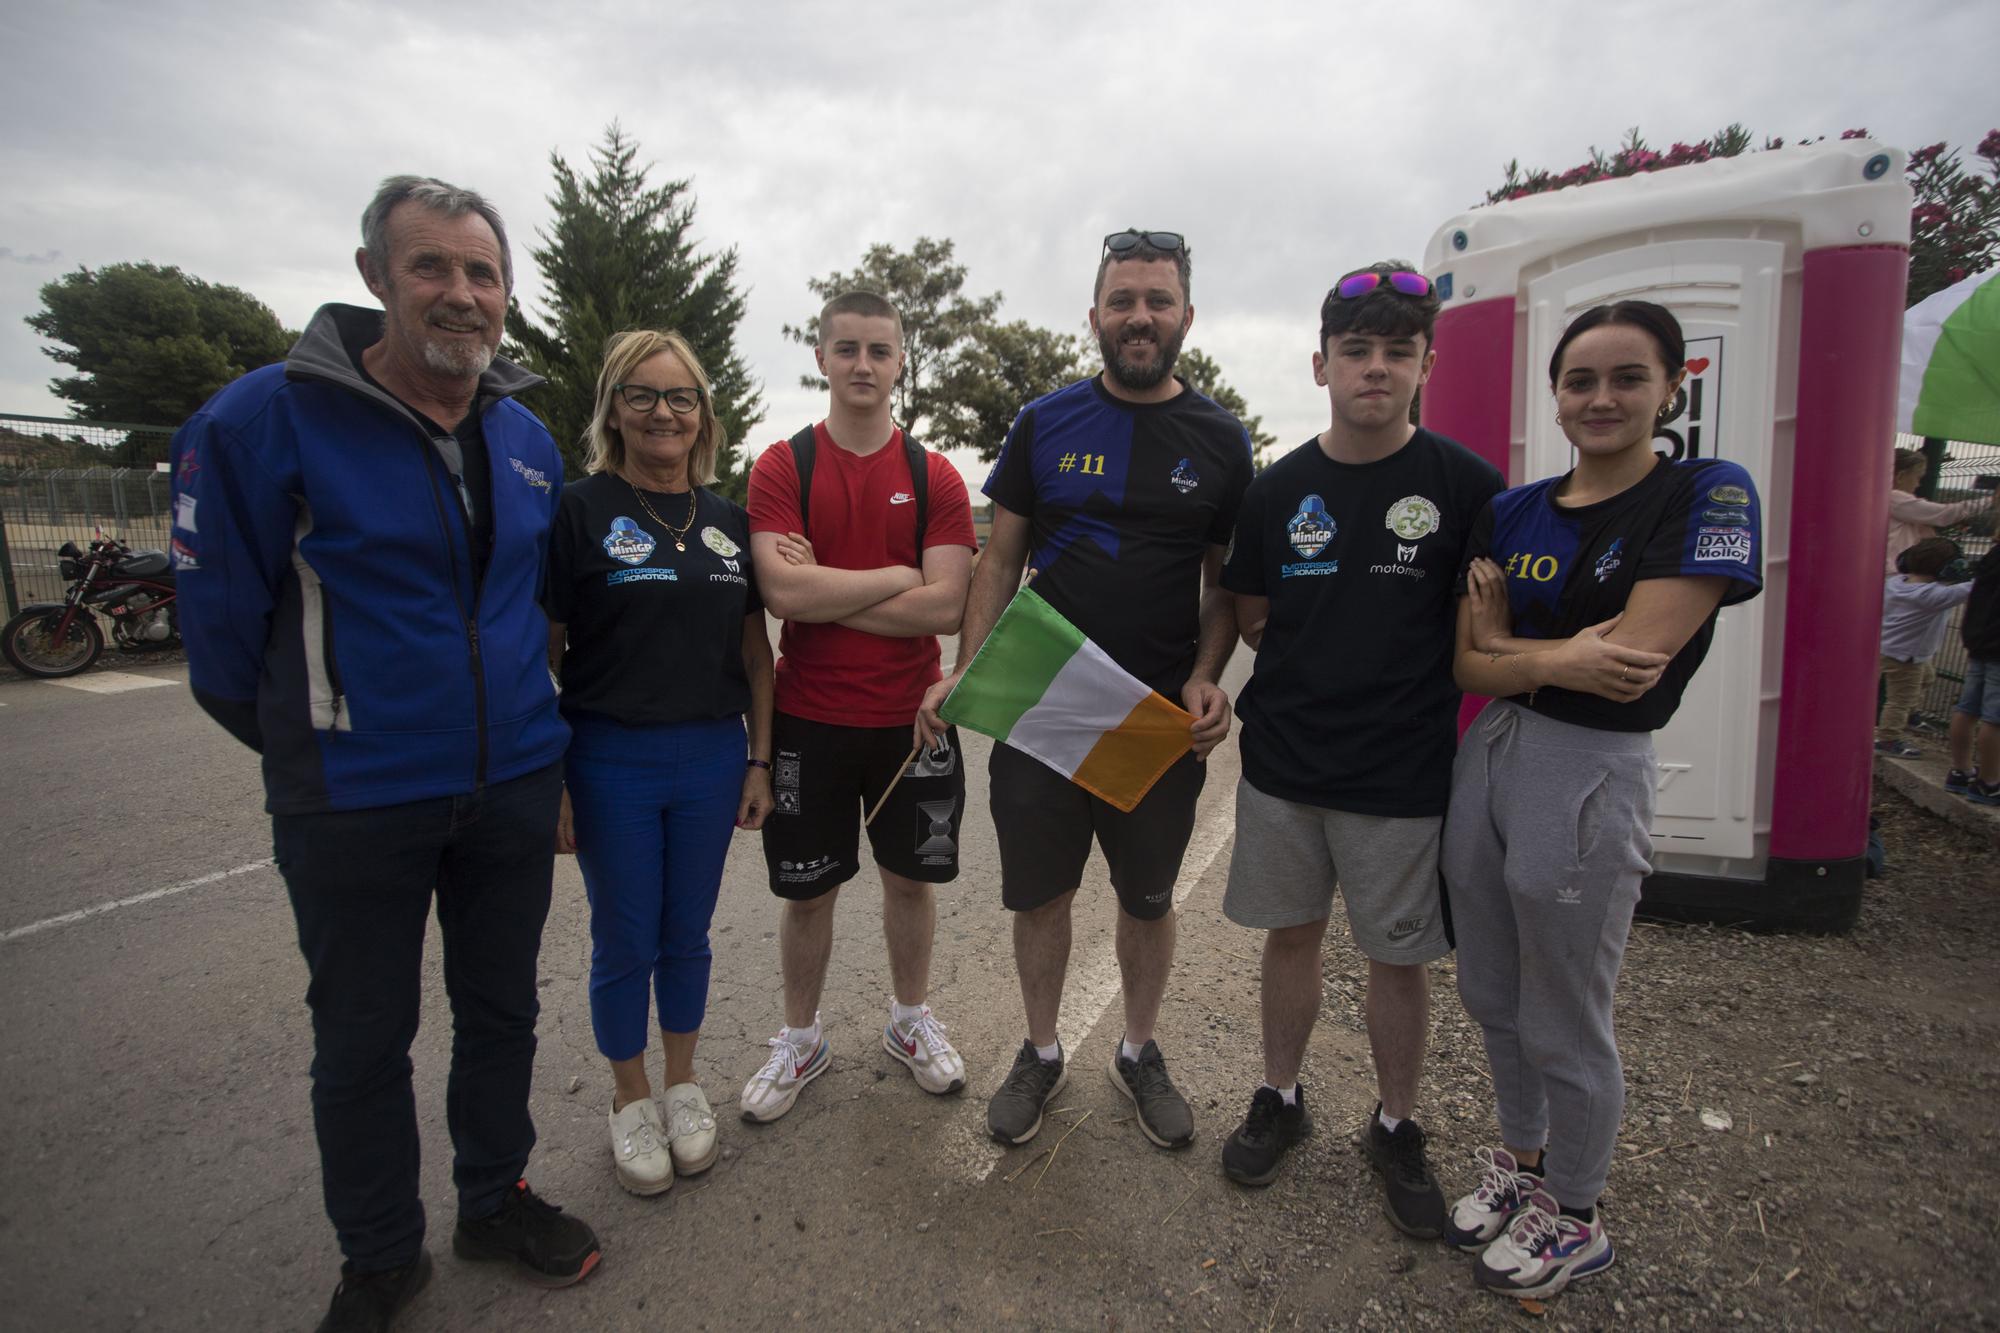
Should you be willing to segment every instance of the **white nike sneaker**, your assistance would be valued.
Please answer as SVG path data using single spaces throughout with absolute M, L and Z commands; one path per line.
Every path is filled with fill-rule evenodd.
M 717 1122 L 700 1086 L 692 1082 L 671 1086 L 663 1095 L 667 1139 L 675 1173 L 685 1176 L 697 1175 L 713 1165 L 719 1154 Z
M 965 1065 L 959 1054 L 944 1035 L 945 1027 L 936 1020 L 930 1008 L 925 1005 L 916 1019 L 906 1024 L 896 1022 L 893 1017 L 884 1030 L 883 1044 L 886 1051 L 910 1069 L 919 1085 L 927 1092 L 940 1095 L 955 1093 L 963 1089 L 966 1083 Z
M 823 1033 L 817 1044 L 809 1050 L 799 1050 L 791 1041 L 791 1029 L 785 1028 L 769 1042 L 773 1053 L 745 1086 L 740 1102 L 743 1119 L 764 1123 L 779 1119 L 790 1110 L 802 1088 L 830 1066 L 830 1047 Z
M 635 1195 L 649 1196 L 667 1192 L 674 1184 L 674 1169 L 655 1103 L 649 1096 L 635 1100 L 607 1117 L 617 1178 L 621 1186 Z

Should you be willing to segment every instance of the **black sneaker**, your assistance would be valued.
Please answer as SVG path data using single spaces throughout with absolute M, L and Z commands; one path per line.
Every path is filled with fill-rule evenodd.
M 989 1132 L 996 1141 L 1011 1145 L 1022 1144 L 1032 1139 L 1040 1129 L 1046 1104 L 1066 1084 L 1066 1063 L 1060 1054 L 1054 1063 L 1041 1060 L 1032 1041 L 1025 1039 L 1008 1075 L 989 1102 L 988 1115 Z
M 432 1273 L 432 1261 L 427 1251 L 421 1251 L 415 1261 L 392 1269 L 357 1273 L 348 1265 L 343 1265 L 342 1276 L 326 1315 L 318 1326 L 318 1333 L 384 1333 L 391 1328 L 395 1316 L 412 1301 L 428 1282 Z
M 1221 1156 L 1225 1176 L 1243 1185 L 1269 1185 L 1279 1174 L 1283 1157 L 1295 1143 L 1311 1134 L 1314 1125 L 1305 1105 L 1302 1082 L 1298 1084 L 1296 1105 L 1286 1105 L 1279 1090 L 1261 1085 L 1254 1094 L 1247 1117 L 1224 1145 Z
M 1173 1085 L 1156 1042 L 1148 1039 L 1137 1060 L 1128 1060 L 1122 1056 L 1122 1043 L 1113 1050 L 1106 1072 L 1112 1084 L 1134 1104 L 1138 1125 L 1147 1138 L 1160 1147 L 1171 1149 L 1186 1146 L 1193 1138 L 1193 1121 L 1189 1105 Z
M 1387 1214 L 1395 1227 L 1414 1238 L 1435 1239 L 1442 1235 L 1447 1219 L 1443 1195 L 1425 1157 L 1425 1134 L 1413 1119 L 1404 1119 L 1393 1134 L 1381 1127 L 1379 1103 L 1368 1119 L 1361 1141 L 1363 1153 L 1382 1177 L 1386 1191 Z
M 1949 769 L 1944 780 L 1944 789 L 1947 793 L 1964 795 L 1970 784 L 1976 777 L 1976 771 L 1969 772 L 1954 767 Z
M 581 1281 L 594 1270 L 602 1256 L 593 1230 L 580 1219 L 563 1215 L 561 1209 L 537 1197 L 522 1180 L 517 1182 L 495 1214 L 475 1219 L 459 1218 L 454 1232 L 453 1249 L 460 1258 L 475 1261 L 514 1260 L 527 1280 L 543 1287 L 563 1287 Z

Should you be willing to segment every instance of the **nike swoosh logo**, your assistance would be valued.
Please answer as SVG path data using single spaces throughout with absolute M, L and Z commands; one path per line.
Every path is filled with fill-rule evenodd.
M 896 493 L 890 497 L 890 505 L 899 505 L 912 502 L 914 497 L 906 493 Z

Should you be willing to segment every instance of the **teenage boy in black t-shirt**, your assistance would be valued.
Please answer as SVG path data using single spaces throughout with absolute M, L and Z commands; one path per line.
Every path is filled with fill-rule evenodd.
M 1222 1154 L 1225 1173 L 1244 1184 L 1275 1180 L 1284 1152 L 1312 1127 L 1297 1075 L 1318 1008 L 1321 945 L 1338 885 L 1356 944 L 1369 958 L 1368 1026 L 1380 1101 L 1364 1127 L 1363 1149 L 1386 1180 L 1391 1221 L 1410 1234 L 1437 1236 L 1444 1220 L 1443 1198 L 1425 1162 L 1423 1133 L 1412 1118 L 1428 1024 L 1427 964 L 1447 952 L 1436 869 L 1460 697 L 1452 678 L 1456 575 L 1476 517 L 1504 482 L 1497 470 L 1454 442 L 1411 425 L 1410 405 L 1436 361 L 1430 338 L 1438 302 L 1427 279 L 1400 263 L 1380 263 L 1344 276 L 1325 297 L 1312 371 L 1331 401 L 1330 427 L 1260 474 L 1246 496 L 1222 583 L 1235 594 L 1241 634 L 1259 652 L 1253 676 L 1238 700 L 1243 770 L 1237 793 L 1237 834 L 1224 910 L 1238 924 L 1266 930 L 1262 1009 L 1265 1081 Z
M 1029 1031 L 1009 1074 L 989 1104 L 989 1132 L 1002 1143 L 1025 1143 L 1040 1129 L 1044 1105 L 1067 1081 L 1056 1023 L 1070 949 L 1071 907 L 1093 839 L 1102 847 L 1118 902 L 1117 947 L 1124 1001 L 1124 1035 L 1107 1068 L 1111 1082 L 1134 1103 L 1139 1130 L 1160 1147 L 1182 1147 L 1193 1138 L 1192 1113 L 1168 1075 L 1154 1032 L 1175 948 L 1173 888 L 1192 829 L 1205 770 L 1199 760 L 1228 733 L 1228 700 L 1217 681 L 1237 638 L 1229 598 L 1218 583 L 1222 553 L 1252 471 L 1248 435 L 1237 419 L 1171 373 L 1194 312 L 1188 300 L 1189 255 L 1177 233 L 1126 231 L 1105 238 L 1089 317 L 1104 356 L 1105 371 L 1032 402 L 1019 414 L 984 490 L 994 501 L 994 523 L 967 602 L 956 669 L 925 696 L 919 730 L 943 728 L 935 711 L 980 648 L 1030 565 L 1036 591 L 1127 671 L 1193 713 L 1193 751 L 1167 770 L 1133 811 L 1121 812 L 1033 758 L 1002 744 L 991 751 L 990 798 Z

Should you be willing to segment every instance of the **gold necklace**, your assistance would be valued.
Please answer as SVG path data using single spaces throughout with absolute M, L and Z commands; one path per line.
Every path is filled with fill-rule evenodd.
M 628 479 L 628 485 L 634 492 L 644 510 L 655 523 L 665 529 L 674 542 L 676 551 L 685 552 L 684 536 L 694 522 L 697 506 L 697 491 L 690 486 L 688 517 L 677 529 L 660 516 L 650 503 L 643 491 Z

